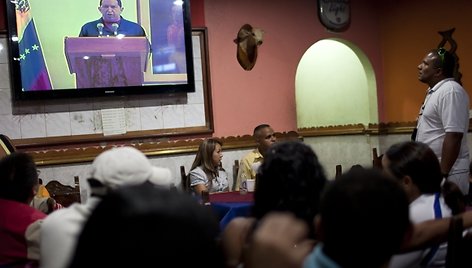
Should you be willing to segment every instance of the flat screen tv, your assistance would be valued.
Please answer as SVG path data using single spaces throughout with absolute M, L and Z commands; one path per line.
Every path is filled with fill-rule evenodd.
M 191 92 L 195 91 L 189 0 L 89 0 L 85 1 L 71 0 L 6 0 L 6 11 L 7 15 L 11 81 L 14 99 L 19 100 L 84 97 L 97 96 L 119 96 L 133 94 Z

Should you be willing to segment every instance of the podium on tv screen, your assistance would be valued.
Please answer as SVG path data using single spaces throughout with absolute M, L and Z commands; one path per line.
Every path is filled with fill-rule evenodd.
M 126 37 L 122 38 L 112 37 L 65 37 L 65 53 L 69 68 L 70 74 L 76 73 L 76 88 L 116 87 L 131 86 L 139 86 L 143 85 L 144 79 L 144 72 L 146 69 L 150 48 L 148 40 L 144 37 Z

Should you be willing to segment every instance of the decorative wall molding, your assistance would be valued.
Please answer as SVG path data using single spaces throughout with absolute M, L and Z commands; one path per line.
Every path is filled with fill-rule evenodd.
M 130 140 L 126 135 L 122 135 L 114 137 L 108 137 L 102 141 L 98 137 L 91 137 L 90 135 L 76 136 L 66 142 L 62 139 L 58 138 L 46 138 L 26 139 L 12 140 L 18 150 L 27 152 L 32 154 L 38 166 L 56 165 L 89 162 L 102 152 L 113 147 L 128 145 L 133 146 L 140 150 L 148 156 L 161 156 L 194 153 L 197 151 L 199 145 L 204 137 L 198 137 L 190 139 L 180 140 L 170 140 L 165 138 L 165 134 L 159 137 L 146 135 L 146 132 L 141 133 L 137 132 L 132 134 L 134 139 Z M 281 133 L 276 133 L 279 140 L 296 139 L 303 139 L 303 137 L 331 136 L 346 135 L 378 135 L 408 133 L 413 132 L 414 122 L 402 122 L 400 123 L 391 123 L 369 124 L 367 127 L 362 124 L 357 124 L 337 126 L 306 128 L 299 129 L 298 132 L 292 131 Z M 223 143 L 223 150 L 234 150 L 250 148 L 254 148 L 256 144 L 250 135 L 232 136 L 219 138 Z M 202 128 L 202 135 L 205 131 Z
M 100 144 L 83 145 L 75 146 L 43 148 L 24 147 L 20 144 L 17 144 L 13 141 L 18 150 L 28 152 L 34 157 L 35 161 L 38 166 L 56 165 L 76 163 L 90 162 L 99 154 L 104 151 L 113 147 L 117 147 L 127 145 L 132 146 L 138 149 L 148 156 L 159 156 L 195 153 L 204 138 L 196 138 L 196 139 L 165 141 L 151 140 L 144 142 L 113 143 L 100 145 Z M 254 148 L 256 145 L 251 135 L 243 135 L 245 136 L 228 137 L 218 138 L 222 141 L 224 150 L 229 150 L 250 148 Z M 302 139 L 295 130 L 290 132 L 276 133 L 278 140 Z
M 298 129 L 299 134 L 304 137 L 328 136 L 349 135 L 373 135 L 396 134 L 403 134 L 412 132 L 417 122 L 394 122 L 392 123 L 386 123 L 370 124 L 366 126 L 362 124 L 355 124 L 332 126 L 324 127 L 320 127 L 306 128 Z
M 55 145 L 48 148 L 44 147 L 35 147 L 33 142 L 25 143 L 25 139 L 17 140 L 13 140 L 14 145 L 18 150 L 27 152 L 32 154 L 38 166 L 49 165 L 55 165 L 75 163 L 90 162 L 99 154 L 105 150 L 114 147 L 126 145 L 130 145 L 135 147 L 140 150 L 148 156 L 162 156 L 195 153 L 199 145 L 204 137 L 198 137 L 182 140 L 177 140 L 155 139 L 143 137 L 144 138 L 125 142 L 125 139 L 118 139 L 114 142 L 99 144 L 89 144 L 85 143 L 73 144 L 69 144 L 62 146 L 53 140 L 49 141 L 49 145 Z M 328 136 L 355 135 L 381 135 L 404 134 L 412 133 L 416 122 L 394 122 L 390 123 L 369 124 L 367 127 L 362 124 L 357 124 L 338 126 L 303 128 L 296 131 L 292 131 L 280 133 L 276 133 L 278 140 L 290 140 L 297 139 L 302 140 L 309 137 Z M 244 135 L 242 136 L 232 136 L 219 138 L 223 143 L 223 150 L 238 150 L 250 148 L 254 148 L 256 145 L 251 135 Z M 45 145 L 45 141 L 37 144 Z M 81 138 L 77 138 L 79 142 Z

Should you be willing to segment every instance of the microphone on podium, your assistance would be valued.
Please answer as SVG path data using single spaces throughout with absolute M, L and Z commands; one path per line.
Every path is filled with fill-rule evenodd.
M 103 25 L 103 23 L 97 23 L 97 24 L 96 26 L 99 32 L 99 36 L 100 38 L 103 34 L 104 23 Z
M 117 23 L 113 23 L 112 26 L 113 31 L 115 36 L 117 35 L 117 31 L 119 26 Z

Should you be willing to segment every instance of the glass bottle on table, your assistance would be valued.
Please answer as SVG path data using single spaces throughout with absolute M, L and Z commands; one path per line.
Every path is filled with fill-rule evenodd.
M 248 179 L 247 174 L 245 173 L 243 173 L 241 177 L 241 180 L 239 190 L 240 194 L 247 194 L 247 186 L 246 182 Z

